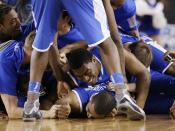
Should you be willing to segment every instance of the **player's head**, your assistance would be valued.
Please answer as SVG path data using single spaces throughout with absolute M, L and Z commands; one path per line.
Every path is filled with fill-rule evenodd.
M 152 52 L 148 45 L 143 42 L 145 41 L 140 40 L 140 41 L 130 44 L 129 47 L 130 51 L 134 54 L 139 61 L 147 67 L 149 67 L 151 63 L 152 59 Z
M 69 15 L 68 11 L 64 10 L 59 18 L 57 27 L 59 32 L 63 34 L 64 33 L 68 33 L 65 31 L 69 31 L 70 27 L 71 29 L 72 24 L 72 20 L 70 16 Z
M 125 0 L 110 0 L 111 4 L 113 7 L 114 8 L 116 8 L 122 6 L 124 4 Z
M 14 9 L 10 6 L 5 4 L 0 4 L 0 34 L 3 35 L 5 36 L 3 37 L 14 38 L 15 38 L 20 34 L 21 30 L 21 25 L 18 15 Z
M 102 118 L 110 114 L 112 111 L 116 106 L 116 101 L 114 97 L 111 93 L 112 92 L 101 92 L 93 96 L 92 97 L 90 101 L 89 101 L 86 107 L 87 117 L 90 118 Z
M 66 55 L 70 68 L 73 72 L 75 76 L 79 79 L 83 81 L 91 84 L 95 84 L 97 80 L 98 76 L 100 72 L 101 65 L 99 65 L 99 63 L 94 55 L 93 55 L 88 51 L 85 49 L 78 48 L 80 49 L 76 49 L 72 51 L 67 54 Z

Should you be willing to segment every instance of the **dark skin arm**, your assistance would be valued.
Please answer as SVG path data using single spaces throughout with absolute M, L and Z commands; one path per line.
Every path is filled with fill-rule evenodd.
M 58 112 L 57 115 L 58 118 L 64 119 L 68 117 L 70 113 L 80 114 L 80 107 L 78 99 L 74 92 L 70 90 L 70 87 L 66 82 L 60 81 L 57 86 L 58 90 L 59 89 L 57 93 L 59 98 L 59 101 L 58 99 L 57 103 L 59 106 Z
M 110 0 L 103 0 L 103 2 L 105 9 L 108 21 L 110 32 L 112 38 L 117 47 L 119 53 L 121 66 L 122 72 L 125 77 L 125 59 L 123 50 L 123 46 L 121 40 L 117 27 L 117 25 L 115 19 L 114 12 L 110 2 Z
M 144 108 L 144 107 L 147 97 L 149 90 L 150 78 L 150 74 L 146 67 L 139 61 L 136 59 L 134 55 L 133 55 L 129 52 L 125 50 L 124 53 L 125 51 L 126 68 L 127 72 L 135 76 L 136 76 L 136 101 L 138 105 L 142 108 Z

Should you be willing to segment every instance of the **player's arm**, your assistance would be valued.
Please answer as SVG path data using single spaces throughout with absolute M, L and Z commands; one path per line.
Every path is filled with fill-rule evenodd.
M 57 117 L 63 119 L 67 118 L 70 114 L 70 113 L 74 113 L 79 114 L 80 112 L 80 107 L 78 99 L 73 91 L 71 91 L 69 85 L 65 82 L 61 81 L 63 82 L 59 82 L 57 89 L 58 87 L 59 91 L 57 92 L 59 100 L 58 99 L 57 103 L 59 107 L 57 114 Z
M 4 104 L 9 118 L 11 119 L 15 119 L 22 118 L 23 110 L 23 108 L 18 107 L 17 103 L 18 101 L 18 100 L 17 96 L 14 96 L 6 94 L 1 94 L 1 97 Z M 57 105 L 53 105 L 50 110 L 46 111 L 48 110 L 41 110 L 43 117 L 44 118 L 56 118 L 56 111 L 58 110 L 59 106 Z
M 60 53 L 64 53 L 65 54 L 71 51 L 72 50 L 78 49 L 79 48 L 83 48 L 87 49 L 88 47 L 87 42 L 82 40 L 83 41 L 77 41 L 79 42 L 72 43 L 68 45 L 67 45 L 61 49 L 60 48 Z
M 138 61 L 136 57 L 129 52 L 125 50 L 124 49 L 126 61 L 126 70 L 131 74 L 135 76 L 136 76 L 136 101 L 138 105 L 142 108 L 144 107 L 146 100 L 149 90 L 150 78 L 150 74 L 146 67 L 139 61 Z
M 125 75 L 125 59 L 123 49 L 123 47 L 120 36 L 118 31 L 117 26 L 115 19 L 114 12 L 110 2 L 110 0 L 103 0 L 103 2 L 105 9 L 108 21 L 110 32 L 112 38 L 117 47 L 119 53 L 121 65 L 122 70 L 124 77 Z
M 19 108 L 17 105 L 18 100 L 17 96 L 14 96 L 6 94 L 1 94 L 1 97 L 4 104 L 9 118 L 12 119 L 22 118 L 23 110 L 23 108 Z

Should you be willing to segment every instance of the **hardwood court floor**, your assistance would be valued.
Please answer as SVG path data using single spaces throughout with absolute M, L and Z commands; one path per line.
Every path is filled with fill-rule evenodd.
M 123 118 L 109 118 L 92 120 L 84 119 L 79 119 L 59 120 L 43 120 L 35 122 L 24 122 L 21 120 L 8 120 L 10 121 L 2 120 L 0 122 L 0 131 L 175 131 L 175 120 L 171 119 L 168 115 L 159 116 L 154 115 L 150 116 L 147 116 L 147 118 L 146 122 L 140 121 L 129 121 Z

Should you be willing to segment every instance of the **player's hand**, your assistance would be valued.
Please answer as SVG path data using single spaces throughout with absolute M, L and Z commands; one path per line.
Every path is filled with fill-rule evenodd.
M 53 105 L 48 112 L 49 119 L 50 118 L 56 118 L 57 116 L 57 112 L 59 108 L 59 105 Z
M 120 89 L 120 87 L 118 85 L 111 82 L 109 82 L 107 86 L 107 89 L 111 91 L 119 91 Z M 130 88 L 129 88 L 128 84 L 124 84 L 124 87 L 127 88 L 128 92 Z
M 164 60 L 167 61 L 171 62 L 175 62 L 175 51 L 167 51 L 164 55 Z
M 68 117 L 71 112 L 71 108 L 67 101 L 67 99 L 65 99 L 66 97 L 65 98 L 61 98 L 61 99 L 57 101 L 58 107 L 59 107 L 57 111 L 57 117 L 60 119 L 64 119 L 68 118 Z
M 117 114 L 117 110 L 118 109 L 114 108 L 111 113 L 106 116 L 111 117 L 115 117 Z
M 66 71 L 69 69 L 68 62 L 66 55 L 69 51 L 70 52 L 71 51 L 67 48 L 62 48 L 61 50 L 60 48 L 59 58 L 60 64 L 63 70 Z
M 32 31 L 32 33 L 31 31 L 27 37 L 26 36 L 25 43 L 29 43 L 27 44 L 23 45 L 25 46 L 29 46 L 31 48 L 33 47 L 31 46 L 33 42 L 36 35 L 36 31 Z

